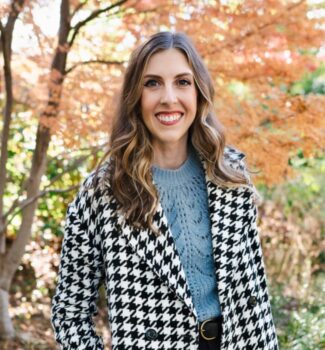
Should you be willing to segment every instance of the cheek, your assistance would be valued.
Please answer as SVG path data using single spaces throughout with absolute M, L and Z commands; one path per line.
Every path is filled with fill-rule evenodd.
M 140 103 L 140 107 L 142 112 L 145 107 L 145 103 L 146 105 L 145 101 L 145 97 L 143 93 L 141 96 Z
M 185 92 L 186 93 L 186 97 L 189 102 L 190 100 L 190 105 L 192 106 L 196 106 L 196 102 L 197 102 L 198 95 L 197 91 L 195 87 L 192 87 Z
M 150 109 L 152 109 L 154 105 L 154 101 L 153 96 L 147 93 L 142 93 L 141 102 L 141 108 L 142 112 L 150 111 Z
M 196 113 L 197 107 L 197 94 L 195 90 L 194 92 L 192 92 L 190 99 L 191 103 L 190 105 L 192 110 Z
M 147 95 L 149 94 L 142 94 L 142 96 L 140 102 L 140 110 L 142 119 L 147 128 L 151 129 L 150 128 L 152 121 L 153 106 L 152 99 Z

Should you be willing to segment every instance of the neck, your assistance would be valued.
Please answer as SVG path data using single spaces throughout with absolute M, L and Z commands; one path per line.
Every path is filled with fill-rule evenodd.
M 176 169 L 180 167 L 186 160 L 188 155 L 188 148 L 187 143 L 180 145 L 163 145 L 165 146 L 154 147 L 154 156 L 153 165 L 157 166 L 161 168 L 170 169 Z

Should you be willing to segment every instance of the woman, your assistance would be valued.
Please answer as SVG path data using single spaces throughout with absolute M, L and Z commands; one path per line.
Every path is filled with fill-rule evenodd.
M 189 38 L 181 33 L 162 32 L 155 35 L 133 52 L 124 79 L 117 117 L 111 136 L 111 143 L 106 162 L 86 180 L 75 200 L 68 208 L 66 228 L 57 290 L 53 302 L 53 324 L 57 340 L 64 349 L 104 349 L 102 341 L 95 333 L 92 321 L 100 283 L 104 281 L 107 297 L 113 350 L 132 349 L 180 349 L 185 350 L 212 349 L 233 350 L 246 349 L 273 350 L 278 348 L 269 300 L 257 225 L 256 190 L 250 182 L 243 160 L 244 154 L 226 144 L 223 130 L 213 115 L 213 85 L 208 72 Z

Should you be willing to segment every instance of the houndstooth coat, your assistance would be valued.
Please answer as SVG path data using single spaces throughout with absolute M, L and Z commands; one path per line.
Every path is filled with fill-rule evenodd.
M 93 179 L 91 175 L 68 208 L 57 290 L 53 299 L 52 320 L 57 342 L 61 344 L 61 349 L 96 350 L 105 349 L 102 340 L 95 332 L 92 317 L 96 310 L 99 282 L 104 281 L 109 312 L 109 321 L 112 334 L 112 350 L 198 350 L 199 339 L 198 320 L 184 271 L 162 208 L 160 204 L 153 219 L 161 234 L 157 238 L 150 230 L 132 227 L 117 210 L 117 204 L 108 184 L 95 190 L 86 185 Z M 278 350 L 277 338 L 271 312 L 257 223 L 257 211 L 253 192 L 250 188 L 224 189 L 212 183 L 206 174 L 206 180 L 211 222 L 211 228 L 217 285 L 223 319 L 223 326 L 221 350 Z M 225 151 L 226 162 L 234 168 L 244 171 L 244 154 L 228 146 Z

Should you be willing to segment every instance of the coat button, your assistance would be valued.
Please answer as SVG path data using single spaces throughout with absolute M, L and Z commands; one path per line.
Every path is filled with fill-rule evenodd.
M 158 336 L 156 331 L 153 329 L 148 329 L 145 334 L 146 338 L 149 340 L 153 340 L 157 339 L 157 335 Z
M 253 296 L 250 296 L 248 300 L 248 304 L 253 307 L 257 305 L 257 300 L 256 296 L 252 295 Z

